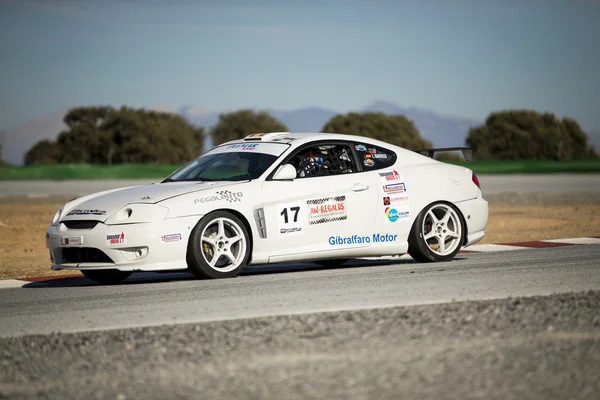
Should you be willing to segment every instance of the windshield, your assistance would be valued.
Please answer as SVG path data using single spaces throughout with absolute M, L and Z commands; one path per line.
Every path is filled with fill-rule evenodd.
M 191 162 L 167 178 L 162 182 L 195 181 L 234 181 L 253 180 L 259 178 L 290 145 L 281 143 L 243 143 L 221 146 L 211 150 Z

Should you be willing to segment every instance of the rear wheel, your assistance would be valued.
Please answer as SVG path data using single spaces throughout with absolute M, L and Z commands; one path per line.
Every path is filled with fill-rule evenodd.
M 409 236 L 409 253 L 416 261 L 423 262 L 448 261 L 453 259 L 460 249 L 464 239 L 465 231 L 463 221 L 457 208 L 452 205 L 447 203 L 438 202 L 430 205 L 421 212 L 416 219 Z
M 187 261 L 189 269 L 194 275 L 200 278 L 226 278 L 235 276 L 246 266 L 250 253 L 250 244 L 249 235 L 245 226 L 241 220 L 231 213 L 223 211 L 217 211 L 202 218 L 193 230 L 188 244 Z
M 114 269 L 107 269 L 103 270 L 81 270 L 82 274 L 88 278 L 99 283 L 104 284 L 116 284 L 128 278 L 132 273 L 132 271 L 122 271 Z
M 315 261 L 315 263 L 328 268 L 338 266 L 340 266 L 345 263 L 349 261 L 351 259 L 331 259 L 327 260 L 323 260 Z

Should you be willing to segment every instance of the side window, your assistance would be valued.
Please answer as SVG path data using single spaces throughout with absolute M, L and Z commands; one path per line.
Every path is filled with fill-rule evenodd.
M 364 171 L 375 170 L 390 167 L 396 162 L 397 156 L 393 151 L 378 146 L 370 145 L 366 143 L 357 143 L 355 145 L 355 149 L 358 155 L 360 162 L 362 162 Z
M 357 172 L 358 170 L 353 157 L 350 145 L 340 144 L 321 144 L 306 148 L 297 153 L 289 162 L 296 168 L 298 178 L 335 175 Z

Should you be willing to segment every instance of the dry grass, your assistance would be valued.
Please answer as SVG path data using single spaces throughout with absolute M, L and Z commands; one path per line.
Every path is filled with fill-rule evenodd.
M 490 204 L 488 225 L 486 229 L 486 235 L 480 243 L 501 243 L 520 242 L 537 240 L 579 237 L 600 237 L 600 204 L 560 205 L 524 205 Z
M 481 243 L 499 243 L 588 236 L 600 236 L 600 204 L 562 205 L 525 205 L 491 204 L 489 221 L 485 237 Z M 55 276 L 75 273 L 72 271 L 50 271 L 49 253 L 45 247 L 45 232 L 54 213 L 61 204 L 41 200 L 24 203 L 0 203 L 0 279 L 40 276 Z

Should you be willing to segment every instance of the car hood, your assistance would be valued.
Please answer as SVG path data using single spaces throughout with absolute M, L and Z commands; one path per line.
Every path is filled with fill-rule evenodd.
M 160 183 L 122 188 L 93 194 L 77 199 L 67 204 L 63 212 L 61 221 L 76 220 L 91 220 L 104 221 L 117 211 L 126 205 L 134 203 L 140 204 L 155 204 L 171 198 L 189 193 L 208 190 L 226 186 L 237 185 L 247 183 L 247 181 L 242 182 L 227 181 L 229 182 L 176 182 Z

